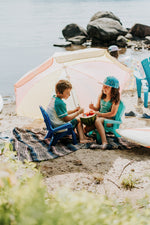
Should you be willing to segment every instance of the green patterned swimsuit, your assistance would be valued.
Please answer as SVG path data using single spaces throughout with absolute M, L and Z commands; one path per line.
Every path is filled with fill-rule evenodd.
M 111 112 L 112 104 L 112 102 L 110 101 L 106 102 L 106 101 L 103 100 L 105 99 L 101 99 L 100 104 L 100 110 L 99 111 L 100 113 L 104 113 Z

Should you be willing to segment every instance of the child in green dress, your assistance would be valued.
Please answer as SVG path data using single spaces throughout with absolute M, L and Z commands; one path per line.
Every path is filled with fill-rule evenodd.
M 94 106 L 92 103 L 88 105 L 90 109 L 94 110 L 97 116 L 94 125 L 90 127 L 86 127 L 84 132 L 88 132 L 96 128 L 101 137 L 102 143 L 101 148 L 103 149 L 107 149 L 108 145 L 104 128 L 103 124 L 105 118 L 109 119 L 113 119 L 113 118 L 116 114 L 117 113 L 120 101 L 119 82 L 116 78 L 112 76 L 107 76 L 103 83 L 102 93 L 98 96 L 97 104 Z

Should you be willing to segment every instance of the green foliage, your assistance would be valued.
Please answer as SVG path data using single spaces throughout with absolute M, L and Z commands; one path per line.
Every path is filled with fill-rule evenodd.
M 130 174 L 129 173 L 128 177 L 123 178 L 122 182 L 121 183 L 123 187 L 123 188 L 131 190 L 131 189 L 136 187 L 136 183 L 137 185 L 139 183 L 139 179 L 135 178 Z
M 57 199 L 56 205 L 58 211 L 60 207 L 61 215 L 58 219 L 63 222 L 54 224 L 64 224 L 68 225 L 70 224 L 74 225 L 78 224 L 87 225 L 100 225 L 98 224 L 105 225 L 109 224 L 116 225 L 130 225 L 137 224 L 135 225 L 147 224 L 149 223 L 150 215 L 150 210 L 148 209 L 140 212 L 132 207 L 129 203 L 123 204 L 119 204 L 110 200 L 105 197 L 94 195 L 96 194 L 86 192 L 82 192 L 74 193 L 67 190 L 62 190 L 55 196 L 54 203 Z M 53 216 L 56 215 L 54 206 Z M 61 210 L 65 211 L 63 214 Z
M 128 201 L 128 203 L 120 204 L 109 199 L 104 196 L 97 195 L 83 191 L 81 192 L 73 192 L 69 190 L 60 190 L 53 195 L 49 196 L 46 188 L 43 183 L 41 175 L 38 172 L 34 163 L 27 162 L 23 164 L 19 161 L 13 159 L 14 153 L 15 152 L 9 151 L 5 153 L 5 159 L 8 163 L 0 163 L 0 225 L 72 225 L 134 225 L 149 224 L 150 218 L 150 210 L 148 197 L 146 197 L 138 203 L 139 209 L 133 208 Z M 102 178 L 97 176 L 95 180 L 101 183 Z M 127 179 L 133 182 L 133 178 Z M 134 186 L 132 183 L 129 187 Z
M 0 195 L 0 224 L 18 224 L 24 225 L 29 224 L 44 224 L 44 221 L 46 221 L 45 216 L 48 211 L 46 202 L 45 201 L 45 189 L 41 181 L 40 176 L 39 174 L 33 177 L 25 183 L 22 182 L 20 183 L 12 172 L 8 169 L 4 170 L 6 171 L 1 172 Z
M 15 225 L 74 225 L 80 224 L 83 225 L 105 225 L 109 224 L 116 225 L 132 225 L 134 224 L 139 225 L 144 224 L 148 224 L 150 219 L 150 211 L 149 207 L 144 207 L 139 211 L 133 208 L 129 203 L 123 204 L 119 204 L 104 197 L 83 191 L 81 192 L 75 193 L 66 189 L 64 190 L 60 190 L 53 195 L 49 196 L 45 187 L 42 181 L 42 178 L 38 172 L 32 178 L 28 179 L 24 182 L 20 182 L 20 179 L 17 178 L 15 174 L 7 165 L 3 164 L 0 168 L 0 224 L 6 225 L 10 224 Z
M 0 143 L 0 155 L 2 155 L 4 151 L 5 147 L 5 143 Z
M 5 145 L 5 146 L 8 150 L 13 151 L 13 145 L 9 142 L 8 141 Z

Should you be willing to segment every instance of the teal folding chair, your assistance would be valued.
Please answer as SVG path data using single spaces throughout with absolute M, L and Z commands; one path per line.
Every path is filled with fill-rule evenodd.
M 45 135 L 44 139 L 48 138 L 52 138 L 51 139 L 49 146 L 50 149 L 50 146 L 55 146 L 58 141 L 59 140 L 63 137 L 67 135 L 72 135 L 73 145 L 77 144 L 76 135 L 74 131 L 73 132 L 72 124 L 70 123 L 66 123 L 55 128 L 53 128 L 48 114 L 42 106 L 40 106 L 40 109 L 44 119 L 45 125 L 46 123 L 47 132 L 46 137 Z
M 143 69 L 145 73 L 145 78 L 142 77 L 139 71 L 135 69 L 134 73 L 135 79 L 136 77 L 137 92 L 138 98 L 141 98 L 141 91 L 143 88 L 144 96 L 144 107 L 148 108 L 148 92 L 150 92 L 150 58 L 147 58 L 141 61 L 141 62 Z
M 115 135 L 117 137 L 121 137 L 116 131 L 117 128 L 118 130 L 121 123 L 122 123 L 122 119 L 121 119 L 123 115 L 125 108 L 125 106 L 121 100 L 120 102 L 117 113 L 116 114 L 113 120 L 111 119 L 105 119 L 104 122 L 104 128 L 106 133 L 111 133 Z M 96 140 L 98 144 L 101 144 L 101 138 L 96 128 L 94 131 L 96 134 Z M 110 127 L 107 126 L 107 124 L 112 124 L 112 126 Z

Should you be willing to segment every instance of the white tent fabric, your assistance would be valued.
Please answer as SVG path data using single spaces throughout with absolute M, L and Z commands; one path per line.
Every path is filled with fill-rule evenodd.
M 39 104 L 46 108 L 50 100 L 50 98 L 54 93 L 55 85 L 59 79 L 69 79 L 73 86 L 72 94 L 66 102 L 69 109 L 74 108 L 79 104 L 79 105 L 87 110 L 90 102 L 96 100 L 98 95 L 101 90 L 101 85 L 106 76 L 114 76 L 118 78 L 120 85 L 121 90 L 123 90 L 124 86 L 127 82 L 129 80 L 131 71 L 125 66 L 120 63 L 114 58 L 109 55 L 106 50 L 102 49 L 92 48 L 88 48 L 90 49 L 79 50 L 71 52 L 66 52 L 56 53 L 49 59 L 38 67 L 24 75 L 15 85 L 16 103 L 16 110 L 18 115 L 26 116 L 33 118 L 42 118 L 39 108 Z

